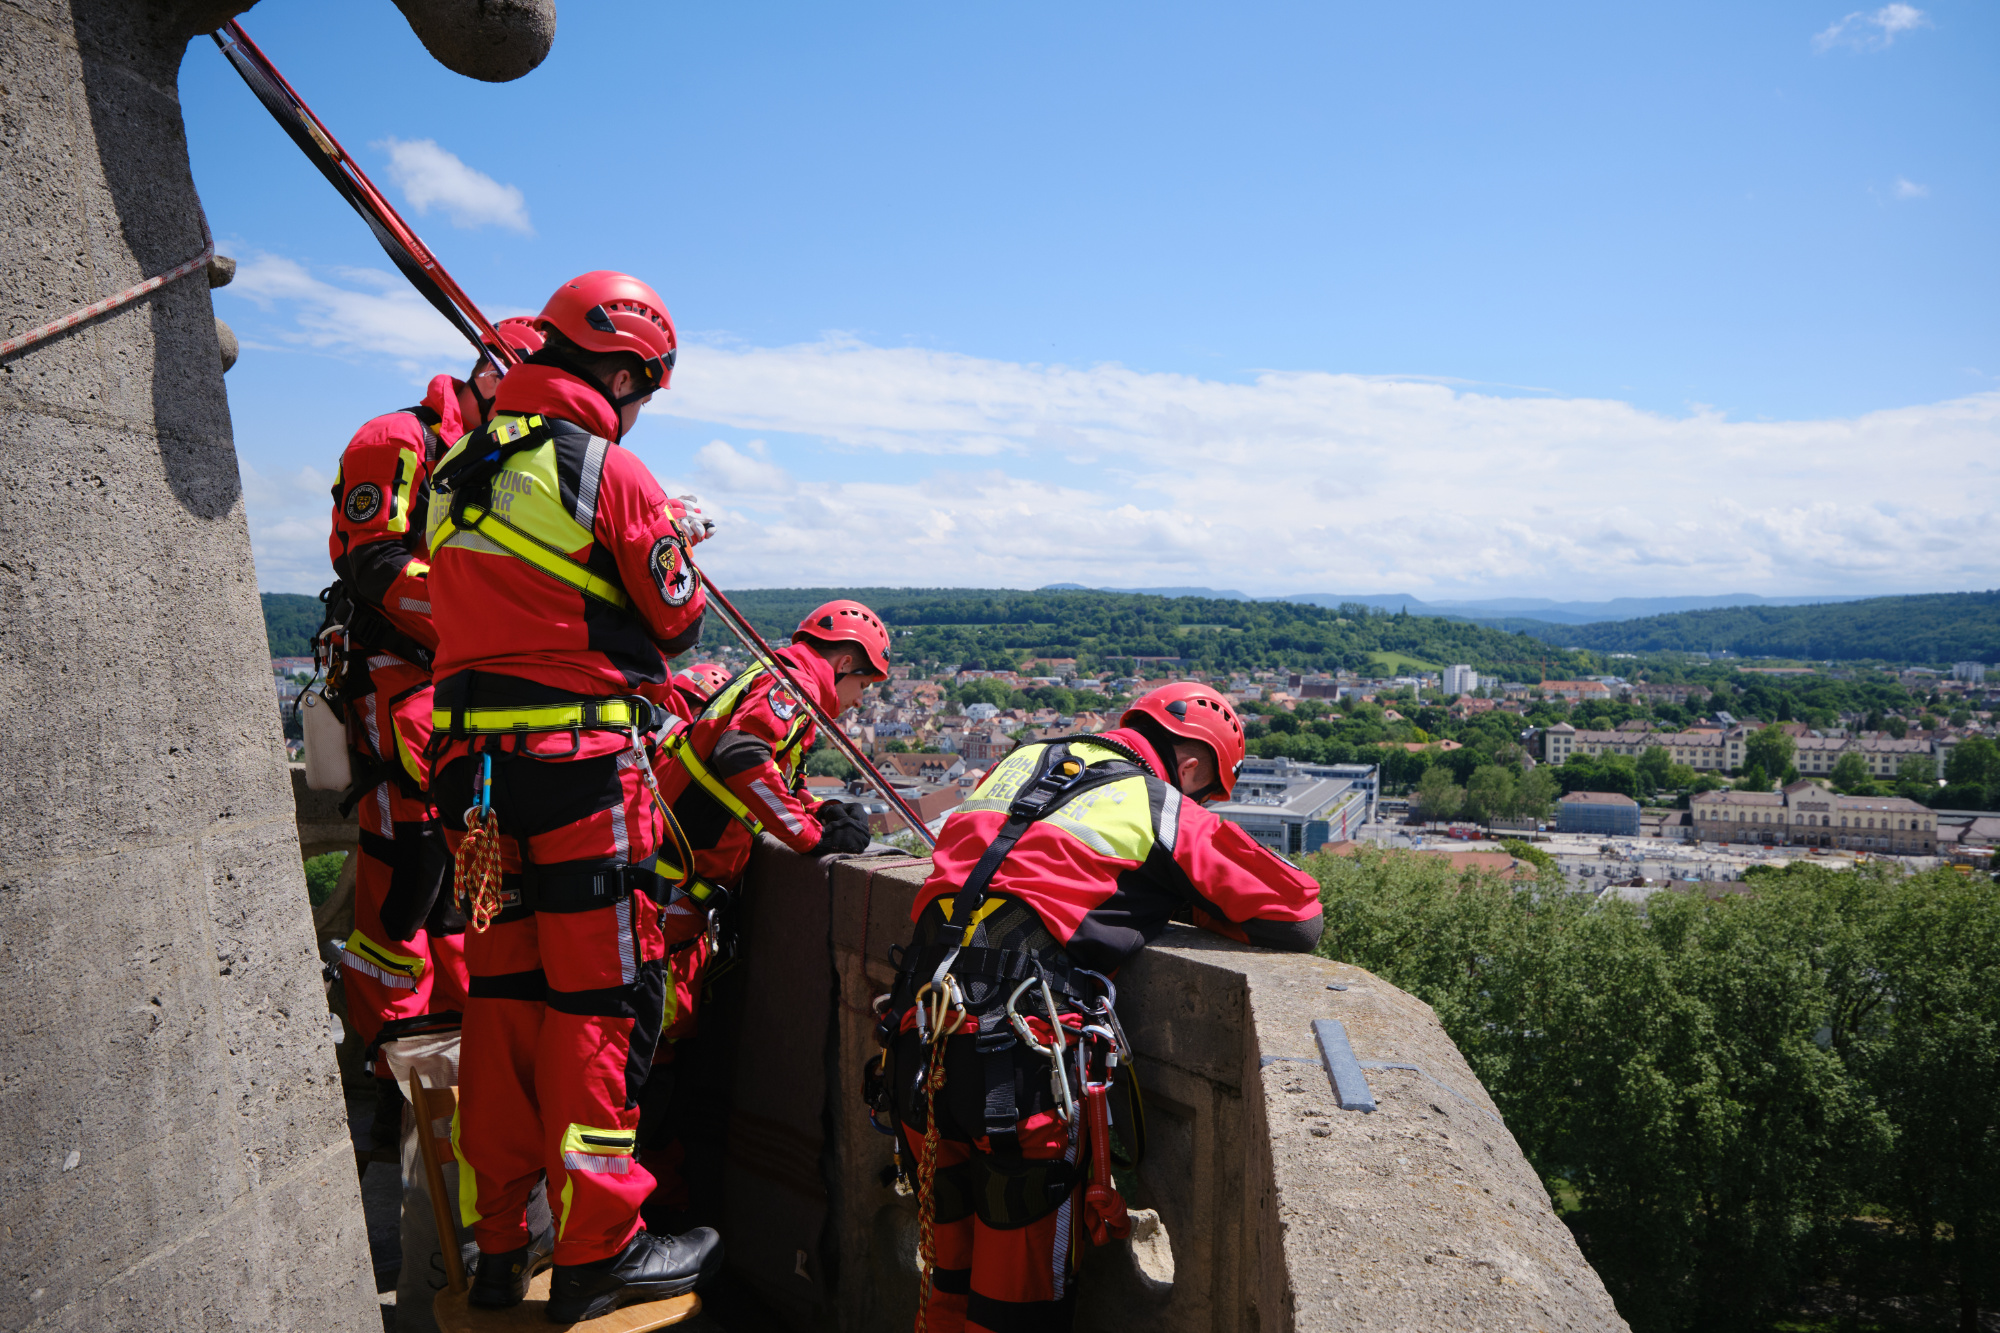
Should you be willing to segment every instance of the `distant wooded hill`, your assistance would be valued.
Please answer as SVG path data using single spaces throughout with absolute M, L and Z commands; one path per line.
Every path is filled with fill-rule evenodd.
M 1572 656 L 1526 634 L 1507 633 L 1457 620 L 1390 613 L 1366 607 L 1324 608 L 1301 604 L 1092 592 L 965 589 L 808 588 L 743 591 L 730 598 L 766 637 L 781 644 L 809 611 L 827 600 L 848 596 L 874 607 L 896 634 L 894 650 L 898 658 L 990 669 L 1010 668 L 1026 655 L 1078 658 L 1087 668 L 1138 657 L 1176 657 L 1209 671 L 1278 668 L 1388 672 L 1419 662 L 1433 667 L 1461 663 L 1510 678 L 1536 680 L 1545 662 L 1550 675 L 1566 676 L 1586 666 Z M 322 616 L 317 598 L 295 594 L 264 594 L 262 600 L 273 656 L 305 655 Z M 712 617 L 703 637 L 711 645 L 734 642 L 727 629 Z
M 1207 597 L 1142 595 L 1075 590 L 905 589 L 761 589 L 730 595 L 738 607 L 769 637 L 787 635 L 814 606 L 835 597 L 853 597 L 875 608 L 896 633 L 895 653 L 909 659 L 992 669 L 1008 668 L 1025 655 L 1075 658 L 1088 667 L 1139 657 L 1180 657 L 1207 671 L 1286 667 L 1304 670 L 1388 671 L 1412 662 L 1439 666 L 1462 662 L 1485 672 L 1533 680 L 1545 661 L 1552 676 L 1583 669 L 1582 662 L 1525 634 L 1506 633 L 1456 620 L 1394 614 L 1355 605 L 1340 608 Z M 708 641 L 726 641 L 725 629 L 711 625 Z
M 316 596 L 276 593 L 262 593 L 260 600 L 269 638 L 271 655 L 275 657 L 310 656 L 312 649 L 312 639 L 322 621 L 324 608 Z
M 1464 662 L 1483 672 L 1531 681 L 1591 669 L 1562 647 L 1610 652 L 1693 651 L 1806 660 L 1865 660 L 1934 665 L 1963 660 L 2000 661 L 2000 591 L 1891 597 L 1799 606 L 1762 605 L 1692 611 L 1584 625 L 1552 624 L 1525 617 L 1482 623 L 1432 615 L 1401 615 L 1351 602 L 1334 608 L 1289 602 L 1070 590 L 802 588 L 749 590 L 730 596 L 765 636 L 780 643 L 813 607 L 834 597 L 852 597 L 874 607 L 898 633 L 897 655 L 920 660 L 1000 668 L 1027 654 L 1086 659 L 1090 665 L 1116 658 L 1184 656 L 1205 669 L 1273 668 L 1387 670 L 1406 660 L 1438 666 Z M 262 600 L 273 655 L 307 655 L 322 607 L 313 596 L 266 593 Z M 718 622 L 704 634 L 710 645 L 734 641 Z
M 1550 642 L 1605 651 L 1727 651 L 1746 657 L 1776 657 L 1811 661 L 1876 659 L 1894 663 L 1940 665 L 1958 661 L 2000 661 L 2000 591 L 1874 598 L 1840 603 L 1782 607 L 1766 605 L 1695 611 L 1580 626 L 1519 624 L 1524 630 Z

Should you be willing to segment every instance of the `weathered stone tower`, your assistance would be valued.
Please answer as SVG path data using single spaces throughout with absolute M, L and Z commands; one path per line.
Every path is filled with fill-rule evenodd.
M 0 968 L 0 1206 L 8 1265 L 0 1296 L 0 1328 L 379 1329 L 355 1179 L 304 890 L 210 299 L 200 271 L 143 300 L 0 361 Z M 0 0 L 0 200 L 8 246 L 0 275 L 0 338 L 36 326 L 197 256 L 205 246 L 175 86 L 188 41 L 250 6 L 236 0 Z M 401 7 L 434 56 L 474 78 L 514 78 L 538 64 L 554 32 L 551 0 L 403 0 Z

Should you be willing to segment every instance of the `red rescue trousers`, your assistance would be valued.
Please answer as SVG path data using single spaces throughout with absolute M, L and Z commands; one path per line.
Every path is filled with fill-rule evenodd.
M 365 1050 L 375 1045 L 385 1026 L 433 1012 L 463 1011 L 468 983 L 462 936 L 431 933 L 424 928 L 422 904 L 412 914 L 403 904 L 428 892 L 440 874 L 446 875 L 437 810 L 423 794 L 411 794 L 432 729 L 432 694 L 429 671 L 380 652 L 366 659 L 369 692 L 349 697 L 349 741 L 364 760 L 385 764 L 405 775 L 405 781 L 385 780 L 363 795 L 357 806 L 360 843 L 355 879 L 355 927 L 343 954 L 342 980 L 349 1017 Z M 384 917 L 414 917 L 415 932 L 399 940 L 384 923 Z M 386 1077 L 386 1066 L 373 1071 Z
M 1022 1227 L 1002 1230 L 990 1227 L 974 1213 L 970 1200 L 979 1187 L 981 1157 L 988 1157 L 986 1140 L 965 1138 L 948 1112 L 941 1118 L 937 1165 L 938 1174 L 955 1171 L 965 1178 L 961 1188 L 944 1192 L 964 1203 L 933 1220 L 935 1262 L 927 1325 L 931 1333 L 1058 1333 L 1071 1327 L 1074 1311 L 1082 1184 L 1078 1185 L 1058 1208 Z M 1022 1120 L 1019 1131 L 1020 1156 L 1028 1160 L 1078 1159 L 1066 1124 L 1044 1112 Z M 925 1133 L 907 1122 L 903 1128 L 910 1164 L 921 1162 Z
M 528 1243 L 524 1208 L 535 1183 L 545 1172 L 558 1234 L 553 1258 L 558 1265 L 586 1264 L 618 1253 L 640 1228 L 639 1209 L 654 1181 L 637 1159 L 638 1094 L 650 1071 L 663 1017 L 667 964 L 660 909 L 647 891 L 633 891 L 651 872 L 626 871 L 650 860 L 663 828 L 638 757 L 615 736 L 587 732 L 582 749 L 560 760 L 532 757 L 532 751 L 571 750 L 571 733 L 530 741 L 527 754 L 493 748 L 491 798 L 499 823 L 503 875 L 502 910 L 485 933 L 468 928 L 466 953 L 471 975 L 460 1062 L 460 1104 L 454 1142 L 462 1166 L 461 1210 L 482 1252 L 502 1254 Z M 434 787 L 455 854 L 465 835 L 464 813 L 473 802 L 482 757 L 458 740 L 441 755 Z

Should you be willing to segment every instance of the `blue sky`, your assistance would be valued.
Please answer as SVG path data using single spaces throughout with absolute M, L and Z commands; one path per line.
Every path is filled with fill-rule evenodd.
M 2000 14 L 1975 4 L 1676 6 L 684 6 L 569 0 L 549 60 L 518 83 L 483 86 L 437 67 L 389 3 L 346 6 L 336 28 L 302 0 L 263 0 L 244 23 L 491 315 L 532 311 L 558 282 L 587 267 L 627 268 L 663 292 L 687 345 L 676 379 L 628 441 L 666 482 L 701 494 L 724 520 L 705 562 L 733 584 L 1207 584 L 1255 591 L 1406 592 L 1425 597 L 1890 592 L 2000 586 L 2000 556 L 1988 533 L 2000 436 L 2000 141 Z M 468 362 L 442 324 L 404 294 L 372 240 L 206 44 L 192 46 L 180 77 L 196 176 L 216 234 L 245 275 L 216 299 L 246 346 L 229 384 L 262 587 L 307 592 L 324 582 L 325 487 L 346 435 L 367 416 L 412 401 L 429 374 Z

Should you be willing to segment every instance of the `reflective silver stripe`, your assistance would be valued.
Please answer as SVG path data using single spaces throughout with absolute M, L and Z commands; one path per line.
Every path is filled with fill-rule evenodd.
M 623 1175 L 630 1172 L 632 1160 L 629 1156 L 603 1156 L 567 1151 L 563 1153 L 563 1163 L 566 1169 Z
M 415 990 L 418 980 L 409 976 L 379 968 L 363 959 L 350 949 L 343 952 L 343 965 L 371 978 L 390 989 Z
M 490 539 L 472 529 L 457 529 L 437 545 L 437 549 L 456 547 L 470 551 L 511 557 L 511 553 Z
M 609 447 L 608 440 L 592 436 L 588 445 L 578 483 L 577 504 L 573 516 L 578 523 L 587 530 L 593 529 L 595 510 L 599 489 L 602 469 Z
M 380 835 L 389 840 L 394 840 L 395 832 L 387 781 L 386 779 L 375 787 L 374 794 L 381 824 Z M 378 758 L 383 758 L 377 715 L 371 706 L 362 710 L 364 729 L 374 755 Z M 369 658 L 369 666 L 376 667 L 400 664 L 393 658 Z
M 802 834 L 803 827 L 792 813 L 788 804 L 776 797 L 763 779 L 759 777 L 751 782 L 751 788 L 769 808 L 770 812 L 782 819 L 789 831 L 795 834 Z
M 425 600 L 419 600 L 401 596 L 399 600 L 399 606 L 404 610 L 429 616 L 432 612 L 431 602 Z
M 366 662 L 371 669 L 386 669 L 403 664 L 400 658 L 385 654 L 376 654 L 369 657 Z
M 1157 838 L 1160 845 L 1171 855 L 1176 849 L 1177 829 L 1183 795 L 1169 786 L 1159 816 Z
M 618 799 L 611 809 L 614 842 L 617 856 L 626 862 L 631 859 L 622 785 L 621 780 Z M 630 766 L 633 751 L 625 750 L 618 753 L 616 766 L 621 772 Z M 629 931 L 629 920 L 621 919 L 621 927 Z M 628 982 L 633 978 L 627 977 Z
M 637 947 L 633 929 L 631 899 L 629 895 L 619 900 L 615 906 L 621 967 L 621 981 L 627 986 L 637 981 L 637 965 L 633 955 Z M 625 943 L 632 940 L 632 948 L 628 949 Z

